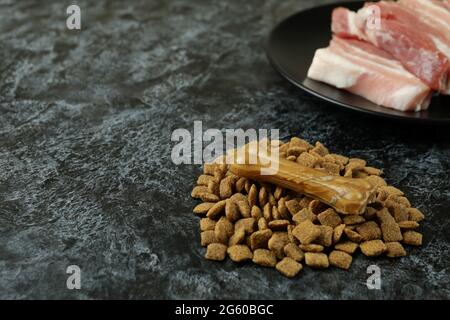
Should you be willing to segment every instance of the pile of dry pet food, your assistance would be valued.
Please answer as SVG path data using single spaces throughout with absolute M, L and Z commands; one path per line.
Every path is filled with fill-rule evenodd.
M 227 257 L 236 262 L 252 261 L 264 267 L 274 267 L 285 276 L 293 277 L 303 268 L 303 264 L 312 268 L 328 268 L 330 265 L 347 270 L 351 266 L 353 254 L 359 249 L 365 255 L 370 257 L 384 255 L 391 258 L 405 256 L 406 252 L 404 245 L 418 246 L 422 245 L 422 234 L 416 231 L 425 216 L 417 209 L 412 207 L 409 201 L 399 189 L 388 185 L 381 176 L 381 170 L 368 166 L 364 160 L 329 153 L 328 149 L 319 142 L 313 145 L 299 138 L 292 138 L 289 142 L 280 144 L 279 151 L 281 157 L 307 167 L 346 177 L 369 179 L 377 187 L 374 200 L 367 207 L 363 214 L 357 215 L 339 213 L 329 206 L 317 200 L 271 184 L 258 182 L 234 175 L 226 164 L 205 164 L 203 174 L 198 177 L 197 184 L 192 191 L 192 197 L 203 201 L 192 210 L 200 217 L 201 245 L 206 247 L 205 259 L 221 261 Z

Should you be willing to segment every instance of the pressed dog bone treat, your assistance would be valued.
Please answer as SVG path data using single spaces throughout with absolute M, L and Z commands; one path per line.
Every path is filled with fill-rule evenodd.
M 224 260 L 226 256 L 227 246 L 223 244 L 219 243 L 212 243 L 207 246 L 207 250 L 205 256 L 206 259 L 220 261 Z
M 298 146 L 300 139 L 293 138 L 290 142 L 280 145 L 281 157 L 287 158 L 288 162 L 296 164 L 304 162 L 314 170 L 330 176 L 341 176 L 346 174 L 356 179 L 369 181 L 375 188 L 372 202 L 368 203 L 364 211 L 354 214 L 350 212 L 338 212 L 328 204 L 293 190 L 289 190 L 279 185 L 238 176 L 229 170 L 229 166 L 222 164 L 205 165 L 204 174 L 198 178 L 191 196 L 204 201 L 193 209 L 194 213 L 200 217 L 201 245 L 206 247 L 205 258 L 213 260 L 224 260 L 227 255 L 235 262 L 250 260 L 262 266 L 275 267 L 287 275 L 294 271 L 290 266 L 294 266 L 288 258 L 297 262 L 305 260 L 305 264 L 318 268 L 324 268 L 330 265 L 347 270 L 352 262 L 352 257 L 361 242 L 361 251 L 368 256 L 385 255 L 392 258 L 407 255 L 403 245 L 421 245 L 423 235 L 414 231 L 425 216 L 418 209 L 412 208 L 408 199 L 396 188 L 390 188 L 384 179 L 376 175 L 382 171 L 367 166 L 364 160 L 326 153 L 320 144 L 313 146 L 301 141 L 302 147 Z
M 247 260 L 251 260 L 253 257 L 253 255 L 249 248 L 245 245 L 233 245 L 235 246 L 228 247 L 227 252 L 231 260 L 235 261 L 236 262 L 241 262 Z
M 367 203 L 370 202 L 375 192 L 375 186 L 365 179 L 356 179 L 330 175 L 324 172 L 303 166 L 295 162 L 281 158 L 273 157 L 258 151 L 258 143 L 251 143 L 239 149 L 229 152 L 231 160 L 237 155 L 237 159 L 230 167 L 230 171 L 236 175 L 264 182 L 273 183 L 277 185 L 315 198 L 333 207 L 339 212 L 351 214 L 362 214 L 365 210 Z M 272 170 L 274 174 L 270 175 L 261 174 L 261 169 L 270 169 L 270 165 L 275 166 L 278 170 Z M 257 159 L 257 164 L 248 164 L 250 159 Z
M 281 273 L 287 277 L 291 278 L 295 276 L 302 269 L 302 265 L 293 259 L 289 258 L 290 257 L 286 257 L 276 264 L 276 269 Z
M 360 248 L 363 254 L 370 257 L 379 255 L 386 251 L 387 249 L 386 245 L 380 240 L 369 240 L 371 241 L 366 241 L 360 244 Z
M 277 260 L 275 255 L 272 251 L 265 249 L 256 249 L 253 253 L 253 262 L 260 265 L 267 267 L 273 267 L 277 264 Z
M 317 268 L 321 269 L 330 267 L 329 266 L 329 262 L 328 257 L 326 254 L 322 253 L 318 253 L 306 252 L 305 255 L 305 264 L 313 268 Z
M 329 255 L 329 262 L 330 264 L 339 268 L 347 270 L 349 269 L 352 262 L 352 257 L 351 255 L 347 253 L 342 251 L 334 250 Z

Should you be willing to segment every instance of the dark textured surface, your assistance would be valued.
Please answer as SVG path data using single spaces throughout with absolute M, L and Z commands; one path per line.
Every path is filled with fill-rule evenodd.
M 269 65 L 264 54 L 264 39 L 275 23 L 298 10 L 324 1 L 198 1 L 79 1 L 82 11 L 82 31 L 65 30 L 65 6 L 59 1 L 51 2 L 0 0 L 0 298 L 238 298 L 357 298 L 368 299 L 391 298 L 449 298 L 450 129 L 410 126 L 345 112 L 300 92 L 280 78 Z M 314 271 L 307 268 L 293 281 L 282 277 L 277 271 L 248 264 L 216 263 L 205 260 L 199 242 L 198 218 L 190 212 L 196 202 L 190 198 L 190 190 L 200 170 L 199 166 L 176 166 L 170 161 L 171 133 L 176 128 L 192 129 L 194 120 L 202 120 L 208 128 L 280 128 L 283 136 L 299 135 L 312 141 L 319 140 L 336 152 L 366 158 L 370 164 L 384 169 L 388 182 L 404 190 L 412 202 L 426 213 L 428 219 L 423 223 L 424 247 L 410 250 L 411 255 L 399 260 L 356 258 L 349 273 L 338 270 Z M 374 263 L 382 268 L 382 291 L 370 291 L 365 286 L 367 266 Z M 82 271 L 82 290 L 66 289 L 66 266 L 78 264 Z

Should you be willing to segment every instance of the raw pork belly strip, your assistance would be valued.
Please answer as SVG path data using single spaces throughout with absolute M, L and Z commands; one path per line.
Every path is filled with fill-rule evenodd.
M 432 38 L 422 31 L 420 26 L 427 26 L 427 31 L 433 28 L 418 19 L 405 8 L 393 2 L 387 2 L 383 1 L 375 4 L 380 9 L 381 17 L 379 25 L 373 26 L 368 19 L 373 18 L 370 3 L 356 13 L 344 8 L 338 8 L 333 12 L 332 25 L 332 29 L 334 33 L 342 37 L 356 38 L 367 41 L 379 48 L 389 53 L 403 64 L 405 68 L 415 75 L 433 89 L 442 92 L 447 92 L 449 88 L 448 78 L 450 74 L 450 61 L 437 47 Z M 437 39 L 442 39 L 442 32 L 435 35 Z
M 431 99 L 431 89 L 404 68 L 401 64 L 385 52 L 366 42 L 354 39 L 344 39 L 334 36 L 329 47 L 317 50 L 312 64 L 308 72 L 308 77 L 348 91 L 361 96 L 379 105 L 403 111 L 417 111 L 427 109 Z

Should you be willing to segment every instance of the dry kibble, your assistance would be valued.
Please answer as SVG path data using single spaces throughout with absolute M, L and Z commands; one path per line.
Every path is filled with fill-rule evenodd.
M 424 215 L 421 211 L 416 208 L 408 208 L 409 218 L 412 221 L 420 222 L 421 221 L 424 219 Z
M 312 222 L 316 221 L 317 217 L 317 216 L 310 211 L 309 208 L 304 208 L 302 209 L 292 217 L 292 219 L 295 224 L 299 224 L 302 222 L 306 220 L 308 220 Z
M 241 229 L 236 230 L 229 240 L 228 245 L 231 246 L 236 245 L 242 243 L 245 239 L 246 234 L 244 228 L 239 228 Z
M 400 228 L 393 217 L 392 216 L 386 208 L 383 209 L 377 212 L 377 216 L 380 222 L 380 224 L 383 236 L 383 240 L 386 242 L 392 242 L 401 241 L 403 237 L 402 236 Z
M 201 246 L 206 246 L 212 243 L 213 243 L 217 242 L 215 237 L 215 233 L 214 230 L 209 230 L 201 232 L 200 237 L 201 235 Z
M 292 232 L 295 237 L 303 244 L 309 244 L 316 240 L 316 239 L 320 237 L 321 233 L 321 228 L 320 230 L 319 226 L 315 225 L 309 220 L 305 220 L 295 227 Z
M 372 240 L 381 239 L 382 235 L 382 234 L 381 230 L 376 222 L 372 221 L 368 221 L 356 227 L 357 232 L 359 233 L 362 239 L 362 240 L 367 241 Z
M 271 238 L 269 239 L 268 244 L 268 248 L 272 251 L 274 252 L 278 259 L 282 259 L 284 256 L 284 252 L 283 250 L 285 245 L 289 243 L 289 239 L 287 235 L 287 232 L 274 232 Z
M 339 213 L 325 203 L 272 184 L 240 177 L 229 171 L 229 165 L 219 162 L 204 165 L 202 174 L 197 177 L 196 186 L 192 189 L 191 196 L 203 202 L 194 207 L 193 212 L 200 216 L 201 245 L 206 247 L 205 259 L 220 261 L 226 259 L 227 251 L 230 259 L 237 262 L 251 260 L 256 264 L 268 267 L 274 267 L 287 277 L 294 277 L 302 268 L 300 261 L 313 268 L 326 268 L 330 265 L 346 270 L 350 268 L 353 254 L 359 246 L 364 255 L 372 257 L 384 254 L 389 258 L 401 257 L 407 255 L 403 245 L 422 245 L 422 235 L 414 230 L 420 227 L 418 223 L 424 219 L 423 213 L 418 209 L 413 207 L 402 191 L 388 184 L 381 176 L 383 171 L 367 165 L 366 160 L 329 153 L 328 149 L 318 141 L 313 146 L 304 140 L 294 137 L 287 143 L 272 140 L 270 145 L 279 146 L 280 156 L 288 160 L 295 161 L 301 165 L 332 175 L 366 179 L 377 188 L 372 200 L 362 215 L 352 215 Z
M 344 230 L 344 232 L 349 240 L 359 243 L 360 242 L 363 240 L 361 235 L 350 228 L 348 227 L 347 226 Z
M 285 257 L 285 258 L 276 264 L 276 269 L 281 273 L 287 277 L 291 278 L 295 276 L 302 269 L 302 265 L 296 261 L 288 257 Z
M 226 200 L 225 209 L 225 215 L 230 222 L 234 222 L 239 219 L 240 215 L 237 205 L 231 200 L 229 199 Z
M 207 246 L 207 250 L 205 256 L 205 258 L 210 260 L 221 261 L 225 259 L 227 250 L 227 246 L 223 244 L 219 243 L 212 243 Z
M 272 219 L 272 207 L 268 202 L 264 207 L 263 211 L 263 215 L 266 221 L 271 221 Z
M 324 246 L 317 244 L 300 244 L 299 247 L 302 250 L 306 252 L 321 252 L 324 250 Z
M 343 219 L 343 223 L 346 225 L 355 225 L 360 224 L 365 222 L 365 218 L 363 216 L 359 215 L 345 215 Z
M 211 219 L 215 219 L 219 217 L 223 212 L 225 208 L 226 203 L 225 199 L 214 204 L 208 211 L 206 215 L 207 217 Z
M 256 222 L 254 218 L 244 218 L 239 220 L 235 223 L 234 230 L 244 229 L 247 235 L 254 233 L 255 225 Z
M 257 231 L 251 234 L 250 239 L 251 249 L 253 250 L 261 248 L 267 248 L 268 246 L 268 242 L 272 235 L 272 231 L 270 229 L 267 229 L 263 230 Z
M 250 206 L 258 205 L 257 204 L 258 192 L 257 188 L 255 184 L 253 184 L 250 189 L 248 195 L 248 201 Z
M 360 248 L 363 254 L 370 257 L 376 256 L 380 255 L 387 250 L 387 248 L 384 242 L 380 240 L 369 240 L 371 241 L 366 241 L 360 244 Z
M 301 209 L 297 200 L 293 199 L 293 200 L 286 201 L 285 204 L 289 212 L 292 216 L 296 214 L 296 213 L 300 211 L 300 209 Z
M 414 221 L 401 221 L 403 222 L 399 222 L 398 225 L 402 230 L 410 230 L 418 228 L 420 226 L 418 222 Z
M 406 252 L 401 243 L 397 242 L 389 242 L 385 243 L 386 247 L 387 247 L 386 254 L 389 257 L 399 257 L 406 256 Z
M 338 214 L 334 209 L 330 208 L 320 213 L 317 217 L 321 224 L 329 226 L 333 228 L 337 227 L 338 225 L 342 224 L 342 220 Z
M 346 227 L 345 223 L 340 225 L 334 228 L 333 233 L 333 243 L 335 244 L 339 242 L 344 232 L 344 230 Z
M 241 262 L 243 261 L 250 260 L 254 257 L 248 246 L 244 245 L 238 245 L 240 244 L 229 247 L 228 246 L 227 252 L 231 260 L 235 262 Z
M 263 217 L 258 220 L 258 230 L 261 230 L 268 229 L 268 224 L 265 218 Z
M 329 266 L 329 262 L 328 257 L 325 253 L 320 253 L 306 252 L 305 255 L 305 264 L 313 268 L 321 268 L 319 269 L 328 268 Z
M 410 245 L 417 246 L 423 245 L 422 244 L 422 234 L 415 231 L 405 231 L 407 232 L 403 233 L 403 243 Z
M 242 217 L 247 218 L 249 218 L 251 215 L 251 208 L 247 200 L 239 200 L 241 201 L 237 201 L 236 204 Z
M 346 252 L 346 253 L 353 254 L 359 246 L 358 243 L 355 243 L 350 241 L 346 241 L 346 242 L 339 243 L 335 245 L 335 249 Z
M 201 231 L 214 230 L 216 222 L 217 221 L 207 218 L 202 218 L 200 221 L 200 229 Z
M 300 262 L 304 257 L 304 253 L 298 246 L 293 243 L 289 243 L 284 246 L 284 254 L 288 257 L 293 259 L 296 261 Z
M 317 243 L 326 247 L 331 246 L 333 243 L 333 228 L 329 226 L 319 226 L 321 230 L 321 234 L 317 241 Z
M 347 253 L 342 251 L 334 250 L 329 255 L 329 263 L 332 265 L 342 269 L 347 270 L 349 269 L 352 262 L 352 257 L 351 255 Z
M 215 204 L 216 203 L 210 202 L 205 202 L 196 206 L 193 210 L 193 212 L 199 215 L 203 215 L 207 213 Z
M 253 262 L 262 266 L 269 267 L 273 267 L 277 264 L 277 260 L 275 254 L 271 251 L 267 249 L 256 249 L 253 253 Z
M 251 210 L 251 217 L 253 217 L 257 222 L 263 215 L 261 209 L 257 206 L 253 206 Z
M 268 223 L 268 227 L 274 231 L 282 231 L 287 230 L 287 226 L 291 225 L 290 224 L 289 220 L 285 220 L 281 219 L 282 220 L 273 220 Z

